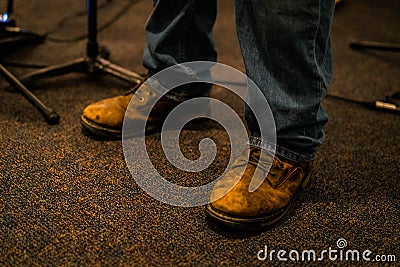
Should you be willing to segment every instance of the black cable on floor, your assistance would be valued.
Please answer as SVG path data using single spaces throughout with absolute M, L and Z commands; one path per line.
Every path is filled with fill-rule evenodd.
M 395 112 L 400 112 L 400 92 L 398 92 L 386 97 L 385 100 L 372 102 L 362 101 L 352 99 L 334 95 L 328 94 L 327 97 L 349 103 L 353 104 L 360 105 L 369 109 L 377 109 Z
M 73 14 L 67 16 L 60 20 L 54 28 L 48 31 L 44 35 L 46 41 L 58 43 L 71 43 L 81 41 L 87 39 L 87 34 L 83 34 L 72 38 L 60 38 L 52 37 L 51 34 L 55 32 L 61 28 L 68 20 L 77 18 L 83 16 L 87 16 L 87 10 L 83 11 L 80 11 Z M 97 32 L 99 33 L 103 31 L 111 26 L 122 17 L 126 14 L 132 6 L 144 0 L 122 0 L 127 3 L 120 10 L 105 23 L 99 27 Z M 0 61 L 0 63 L 6 66 L 18 67 L 27 68 L 44 68 L 48 66 L 47 64 L 31 62 L 4 61 Z M 109 6 L 113 0 L 106 0 L 98 6 L 98 10 L 105 8 Z
M 80 11 L 74 14 L 69 15 L 65 17 L 52 29 L 48 31 L 44 34 L 46 41 L 57 43 L 72 43 L 81 41 L 87 39 L 87 34 L 82 34 L 82 35 L 70 38 L 60 38 L 52 37 L 51 35 L 62 27 L 68 20 L 77 18 L 83 16 L 87 15 L 86 9 L 85 11 Z M 105 23 L 98 27 L 97 33 L 101 32 L 108 28 L 126 14 L 134 5 L 144 0 L 124 0 L 124 2 L 127 2 L 120 10 Z M 111 0 L 107 0 L 98 6 L 98 10 L 108 7 L 113 1 Z

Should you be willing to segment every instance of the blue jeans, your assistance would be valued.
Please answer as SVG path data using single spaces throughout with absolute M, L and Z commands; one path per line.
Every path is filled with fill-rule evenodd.
M 332 77 L 332 58 L 330 40 L 330 31 L 334 8 L 334 0 L 236 0 L 235 7 L 237 33 L 246 70 L 246 75 L 256 83 L 263 93 L 271 108 L 275 120 L 277 141 L 276 154 L 291 161 L 306 162 L 313 159 L 324 138 L 323 128 L 328 118 L 322 102 Z M 170 66 L 187 61 L 216 61 L 217 56 L 212 36 L 212 29 L 215 21 L 217 9 L 215 0 L 154 0 L 154 9 L 146 26 L 146 45 L 143 62 L 150 75 Z M 251 134 L 250 144 L 266 148 L 270 147 L 267 141 L 261 139 L 257 124 L 250 111 L 246 109 L 245 116 Z M 177 90 L 174 97 L 188 98 L 208 94 L 209 86 Z M 251 93 L 248 97 L 252 100 Z

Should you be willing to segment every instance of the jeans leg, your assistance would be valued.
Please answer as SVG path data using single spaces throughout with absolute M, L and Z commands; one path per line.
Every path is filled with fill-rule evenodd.
M 323 100 L 332 77 L 332 61 L 330 39 L 330 31 L 334 7 L 333 0 L 236 0 L 236 22 L 238 37 L 248 77 L 256 83 L 263 93 L 269 103 L 274 116 L 277 133 L 276 154 L 293 161 L 309 161 L 313 159 L 324 137 L 323 127 L 327 121 L 328 117 L 322 105 Z M 256 120 L 246 108 L 246 119 L 252 136 L 250 144 L 267 147 L 266 140 L 261 140 Z M 253 96 L 249 93 L 250 104 Z
M 216 61 L 217 56 L 212 35 L 212 29 L 215 22 L 217 9 L 216 0 L 159 0 L 154 2 L 154 9 L 147 22 L 145 30 L 146 36 L 146 44 L 143 59 L 143 64 L 148 70 L 150 76 L 166 68 L 180 63 L 192 61 Z M 178 87 L 170 96 L 179 100 L 183 100 L 192 97 L 209 94 L 210 86 L 205 84 L 195 84 L 193 85 Z

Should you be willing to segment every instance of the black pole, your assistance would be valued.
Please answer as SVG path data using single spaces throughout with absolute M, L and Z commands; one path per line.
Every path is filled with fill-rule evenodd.
M 400 50 L 400 44 L 394 43 L 377 42 L 371 41 L 362 41 L 354 40 L 350 42 L 350 47 L 354 49 L 369 49 L 367 48 L 385 51 L 399 52 Z
M 8 0 L 7 7 L 7 12 L 9 15 L 13 13 L 13 0 Z
M 88 35 L 87 52 L 87 56 L 90 58 L 96 58 L 99 54 L 99 49 L 97 39 L 97 0 L 87 0 L 88 25 Z

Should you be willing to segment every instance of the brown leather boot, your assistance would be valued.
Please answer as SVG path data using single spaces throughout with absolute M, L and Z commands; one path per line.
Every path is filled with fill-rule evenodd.
M 123 125 L 125 122 L 124 137 L 133 137 L 143 133 L 144 124 L 145 122 L 145 133 L 150 134 L 160 130 L 167 116 L 175 107 L 181 103 L 165 96 L 162 96 L 146 83 L 137 88 L 132 90 L 125 95 L 105 99 L 90 105 L 85 108 L 81 117 L 81 122 L 84 133 L 94 138 L 107 139 L 121 139 Z M 174 120 L 184 122 L 189 118 L 200 118 L 193 120 L 199 122 L 205 121 L 203 117 L 209 115 L 210 111 L 210 106 L 208 101 L 199 101 L 190 105 L 190 111 L 185 110 L 184 114 L 175 114 Z
M 210 203 L 205 210 L 210 217 L 225 225 L 237 229 L 250 231 L 255 230 L 261 230 L 280 220 L 288 210 L 295 196 L 301 189 L 308 184 L 312 163 L 295 163 L 283 160 L 265 151 L 261 154 L 261 149 L 257 147 L 251 146 L 249 150 L 241 156 L 233 163 L 232 167 L 216 184 L 211 194 L 211 200 L 215 200 Z M 249 186 L 253 177 L 264 180 L 254 192 L 249 192 Z M 244 174 L 240 177 L 240 171 L 245 168 Z M 272 166 L 267 174 L 268 166 Z M 258 165 L 260 170 L 255 172 Z
M 129 124 L 134 125 L 138 121 L 142 122 L 147 120 L 146 129 L 146 133 L 150 133 L 155 131 L 161 127 L 163 122 L 170 111 L 180 103 L 164 96 L 159 99 L 157 103 L 154 102 L 161 96 L 145 83 L 136 90 L 133 90 L 125 95 L 105 99 L 90 105 L 85 108 L 81 117 L 81 122 L 84 132 L 92 137 L 104 139 L 120 139 L 122 136 L 122 129 L 126 111 L 131 100 L 132 100 L 131 106 L 127 120 Z M 125 134 L 132 136 L 139 134 L 139 130 L 133 127 L 129 127 L 130 132 Z M 153 107 L 148 118 L 143 114 Z

